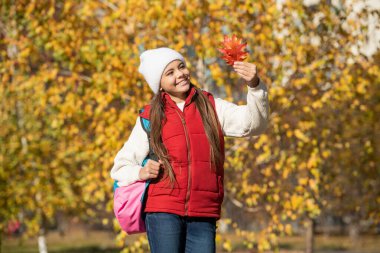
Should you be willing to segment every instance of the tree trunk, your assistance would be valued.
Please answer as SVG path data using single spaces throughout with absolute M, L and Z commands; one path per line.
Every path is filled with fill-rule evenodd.
M 40 230 L 38 238 L 38 243 L 39 253 L 48 253 L 47 248 L 45 236 L 45 230 L 44 228 L 40 228 Z
M 202 59 L 198 59 L 196 67 L 196 76 L 199 83 L 206 91 L 209 91 L 209 89 L 205 74 L 205 68 L 204 63 Z
M 66 235 L 67 227 L 67 220 L 65 216 L 62 212 L 58 211 L 56 214 L 56 218 L 57 228 L 58 231 L 60 236 L 63 237 Z
M 357 244 L 360 232 L 359 228 L 359 224 L 356 220 L 352 220 L 349 225 L 348 228 L 348 232 L 350 240 L 353 245 L 355 245 Z
M 313 219 L 309 218 L 307 218 L 305 223 L 306 225 L 306 245 L 305 253 L 313 253 L 314 247 L 314 229 L 315 223 Z

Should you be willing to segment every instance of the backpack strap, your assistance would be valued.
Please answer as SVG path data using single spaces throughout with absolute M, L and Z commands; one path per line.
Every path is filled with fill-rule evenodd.
M 148 138 L 149 148 L 149 152 L 145 159 L 143 160 L 142 165 L 142 166 L 146 166 L 145 165 L 149 159 L 151 159 L 155 161 L 158 161 L 158 157 L 156 155 L 153 151 L 151 144 L 151 140 L 150 133 L 151 129 L 150 124 L 150 120 L 140 116 L 140 120 L 142 128 L 143 128 L 146 133 Z M 150 181 L 152 180 L 147 180 L 145 184 L 145 189 L 142 195 L 140 200 L 142 204 L 142 210 L 144 210 L 146 203 L 147 194 L 147 190 L 150 184 Z M 140 115 L 141 114 L 144 112 L 145 108 L 143 108 L 139 110 Z M 145 221 L 145 215 L 147 215 L 143 212 L 142 211 L 142 216 Z
M 149 153 L 147 157 L 144 160 L 142 164 L 143 167 L 149 158 L 155 161 L 158 161 L 158 157 L 156 155 L 153 151 L 151 144 L 151 140 L 150 133 L 151 129 L 150 124 L 150 120 L 146 119 L 147 118 L 140 117 L 140 120 L 142 127 L 146 133 L 148 138 L 149 146 Z M 144 108 L 139 110 L 140 114 L 143 112 L 144 112 Z

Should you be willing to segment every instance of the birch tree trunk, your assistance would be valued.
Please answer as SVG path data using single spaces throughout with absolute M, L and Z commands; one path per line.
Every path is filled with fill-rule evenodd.
M 42 253 L 46 253 L 48 252 L 47 249 L 46 241 L 45 236 L 45 231 L 42 227 L 40 230 L 40 232 L 38 238 L 38 244 L 39 252 Z

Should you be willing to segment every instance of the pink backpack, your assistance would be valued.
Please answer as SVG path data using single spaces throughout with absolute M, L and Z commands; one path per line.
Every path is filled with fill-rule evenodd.
M 114 212 L 117 219 L 122 229 L 129 234 L 142 233 L 146 231 L 144 219 L 144 215 L 143 211 L 145 202 L 146 192 L 149 185 L 149 181 L 137 181 L 127 186 L 117 187 L 114 192 Z
M 145 221 L 144 223 L 145 215 L 143 211 L 146 201 L 147 196 L 147 192 L 150 182 L 150 180 L 145 181 L 139 180 L 127 186 L 123 186 L 119 187 L 116 180 L 114 186 L 114 213 L 122 229 L 129 234 L 133 234 L 146 232 Z M 150 144 L 150 120 L 140 117 L 141 123 L 143 128 L 147 134 Z M 151 147 L 149 144 L 149 153 L 142 163 L 141 167 L 144 167 L 147 161 L 150 159 L 158 161 L 157 157 L 153 152 Z M 145 110 L 141 108 L 140 113 Z

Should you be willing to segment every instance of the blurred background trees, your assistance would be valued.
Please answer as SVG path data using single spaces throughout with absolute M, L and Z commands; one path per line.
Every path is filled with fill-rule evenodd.
M 42 246 L 46 230 L 54 223 L 59 227 L 63 217 L 76 217 L 84 222 L 99 223 L 119 230 L 112 213 L 112 181 L 109 175 L 114 156 L 128 138 L 140 108 L 151 100 L 152 93 L 138 72 L 139 54 L 146 49 L 167 45 L 184 54 L 192 74 L 192 82 L 219 97 L 241 104 L 245 103 L 246 87 L 223 61 L 217 49 L 224 35 L 236 34 L 247 40 L 249 53 L 248 60 L 257 64 L 261 78 L 270 89 L 271 123 L 265 134 L 255 138 L 226 138 L 226 190 L 221 223 L 223 228 L 233 230 L 246 241 L 246 247 L 261 250 L 277 247 L 278 236 L 308 230 L 310 246 L 315 226 L 332 216 L 349 226 L 352 237 L 360 232 L 360 222 L 366 221 L 367 229 L 379 224 L 380 215 L 379 120 L 380 103 L 379 36 L 379 6 L 373 1 L 180 1 L 122 1 L 118 0 L 80 1 L 16 1 L 4 0 L 0 6 L 0 75 L 1 114 L 0 143 L 0 225 L 3 232 L 11 221 L 22 222 L 26 236 L 38 235 Z M 143 234 L 134 248 L 147 247 Z M 123 245 L 126 234 L 120 233 L 118 243 Z M 223 245 L 227 251 L 231 247 L 227 238 Z

